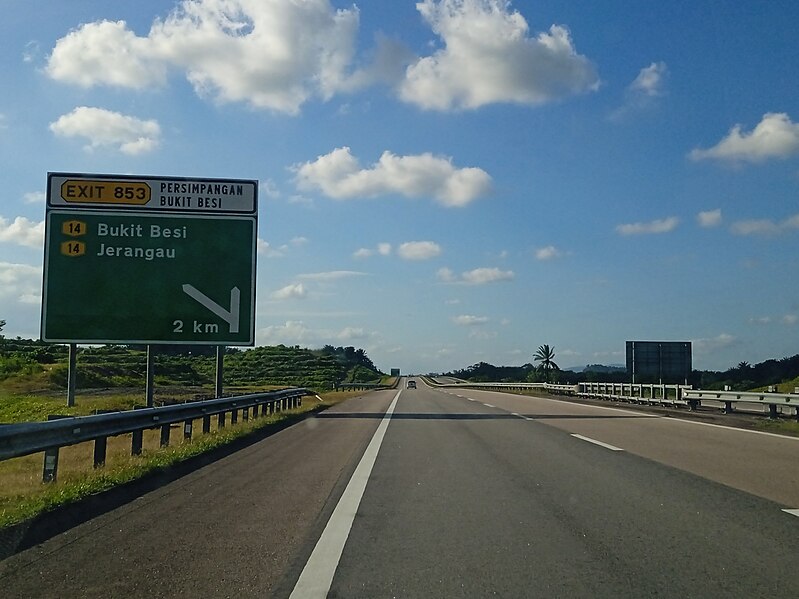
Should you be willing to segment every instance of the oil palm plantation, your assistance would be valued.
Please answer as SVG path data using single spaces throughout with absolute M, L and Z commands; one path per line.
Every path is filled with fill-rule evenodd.
M 550 347 L 547 343 L 539 347 L 534 355 L 534 361 L 540 362 L 540 368 L 543 370 L 546 383 L 550 381 L 550 372 L 553 370 L 560 370 L 559 366 L 554 362 L 555 354 L 554 347 Z

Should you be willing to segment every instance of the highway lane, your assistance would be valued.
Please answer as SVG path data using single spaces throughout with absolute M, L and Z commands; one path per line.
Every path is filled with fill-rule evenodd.
M 790 574 L 793 556 L 799 555 L 799 519 L 781 511 L 780 505 L 630 453 L 613 451 L 572 436 L 546 419 L 526 419 L 498 408 L 423 388 L 403 392 L 389 426 L 330 588 L 329 597 L 481 597 L 485 596 L 658 597 L 799 597 L 799 583 Z M 598 418 L 623 428 L 635 419 L 621 413 Z
M 567 597 L 799 597 L 799 584 L 791 573 L 799 547 L 799 518 L 780 510 L 799 503 L 776 502 L 768 498 L 793 491 L 776 479 L 758 495 L 716 481 L 711 467 L 703 474 L 693 473 L 685 457 L 719 435 L 739 435 L 721 445 L 732 450 L 740 443 L 772 460 L 771 443 L 794 443 L 778 447 L 794 465 L 799 442 L 690 424 L 679 425 L 638 413 L 502 394 L 458 390 L 474 401 L 421 385 L 418 390 L 376 392 L 341 404 L 309 421 L 297 424 L 29 550 L 0 563 L 2 597 L 289 597 L 307 579 L 316 584 L 325 563 L 332 568 L 318 596 L 343 597 Z M 571 435 L 575 434 L 624 450 L 616 451 Z M 657 449 L 662 460 L 644 453 Z M 313 597 L 296 591 L 294 597 Z
M 476 390 L 459 390 L 450 394 L 489 404 L 510 413 L 514 412 L 573 434 L 579 434 L 642 456 L 780 503 L 789 508 L 799 508 L 799 438 L 789 437 L 708 424 L 699 421 L 653 415 L 621 408 L 587 405 L 552 399 Z
M 326 419 L 312 418 L 284 430 L 70 530 L 38 546 L 0 562 L 0 594 L 4 599 L 40 597 L 255 597 L 288 596 L 279 586 L 318 537 L 335 503 L 378 424 L 374 419 Z M 376 392 L 329 409 L 330 413 L 384 412 L 396 392 Z

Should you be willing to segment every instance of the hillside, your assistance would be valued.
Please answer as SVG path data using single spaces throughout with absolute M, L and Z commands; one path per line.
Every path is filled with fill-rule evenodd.
M 362 349 L 326 346 L 319 351 L 279 345 L 247 349 L 227 348 L 225 358 L 224 385 L 255 385 L 304 386 L 318 390 L 331 389 L 336 382 L 377 381 L 381 374 Z M 6 387 L 24 385 L 29 388 L 64 389 L 68 383 L 67 346 L 46 344 L 37 341 L 0 339 L 0 380 Z M 144 348 L 131 346 L 79 347 L 77 363 L 78 387 L 82 389 L 144 386 L 146 372 L 146 353 Z M 205 386 L 213 384 L 215 373 L 215 348 L 198 346 L 171 346 L 156 348 L 155 385 Z

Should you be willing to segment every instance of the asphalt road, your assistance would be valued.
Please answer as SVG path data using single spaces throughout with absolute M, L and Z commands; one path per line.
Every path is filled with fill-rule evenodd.
M 459 390 L 460 396 L 419 385 L 419 389 L 377 392 L 345 403 L 257 443 L 27 551 L 0 562 L 2 597 L 169 597 L 665 597 L 798 597 L 799 583 L 792 568 L 799 553 L 799 517 L 785 510 L 799 509 L 799 440 L 705 425 L 610 408 L 480 391 Z

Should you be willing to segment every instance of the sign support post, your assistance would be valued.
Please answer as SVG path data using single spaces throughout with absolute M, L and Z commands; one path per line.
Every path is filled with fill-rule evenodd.
M 67 400 L 67 406 L 71 407 L 75 406 L 75 398 L 77 382 L 77 345 L 73 343 L 69 343 L 68 366 Z
M 225 346 L 217 346 L 216 351 L 216 364 L 215 387 L 215 397 L 222 397 L 223 393 L 223 382 L 224 360 Z
M 149 343 L 146 347 L 146 403 L 147 407 L 154 407 L 154 381 L 155 359 L 154 353 L 151 345 Z

